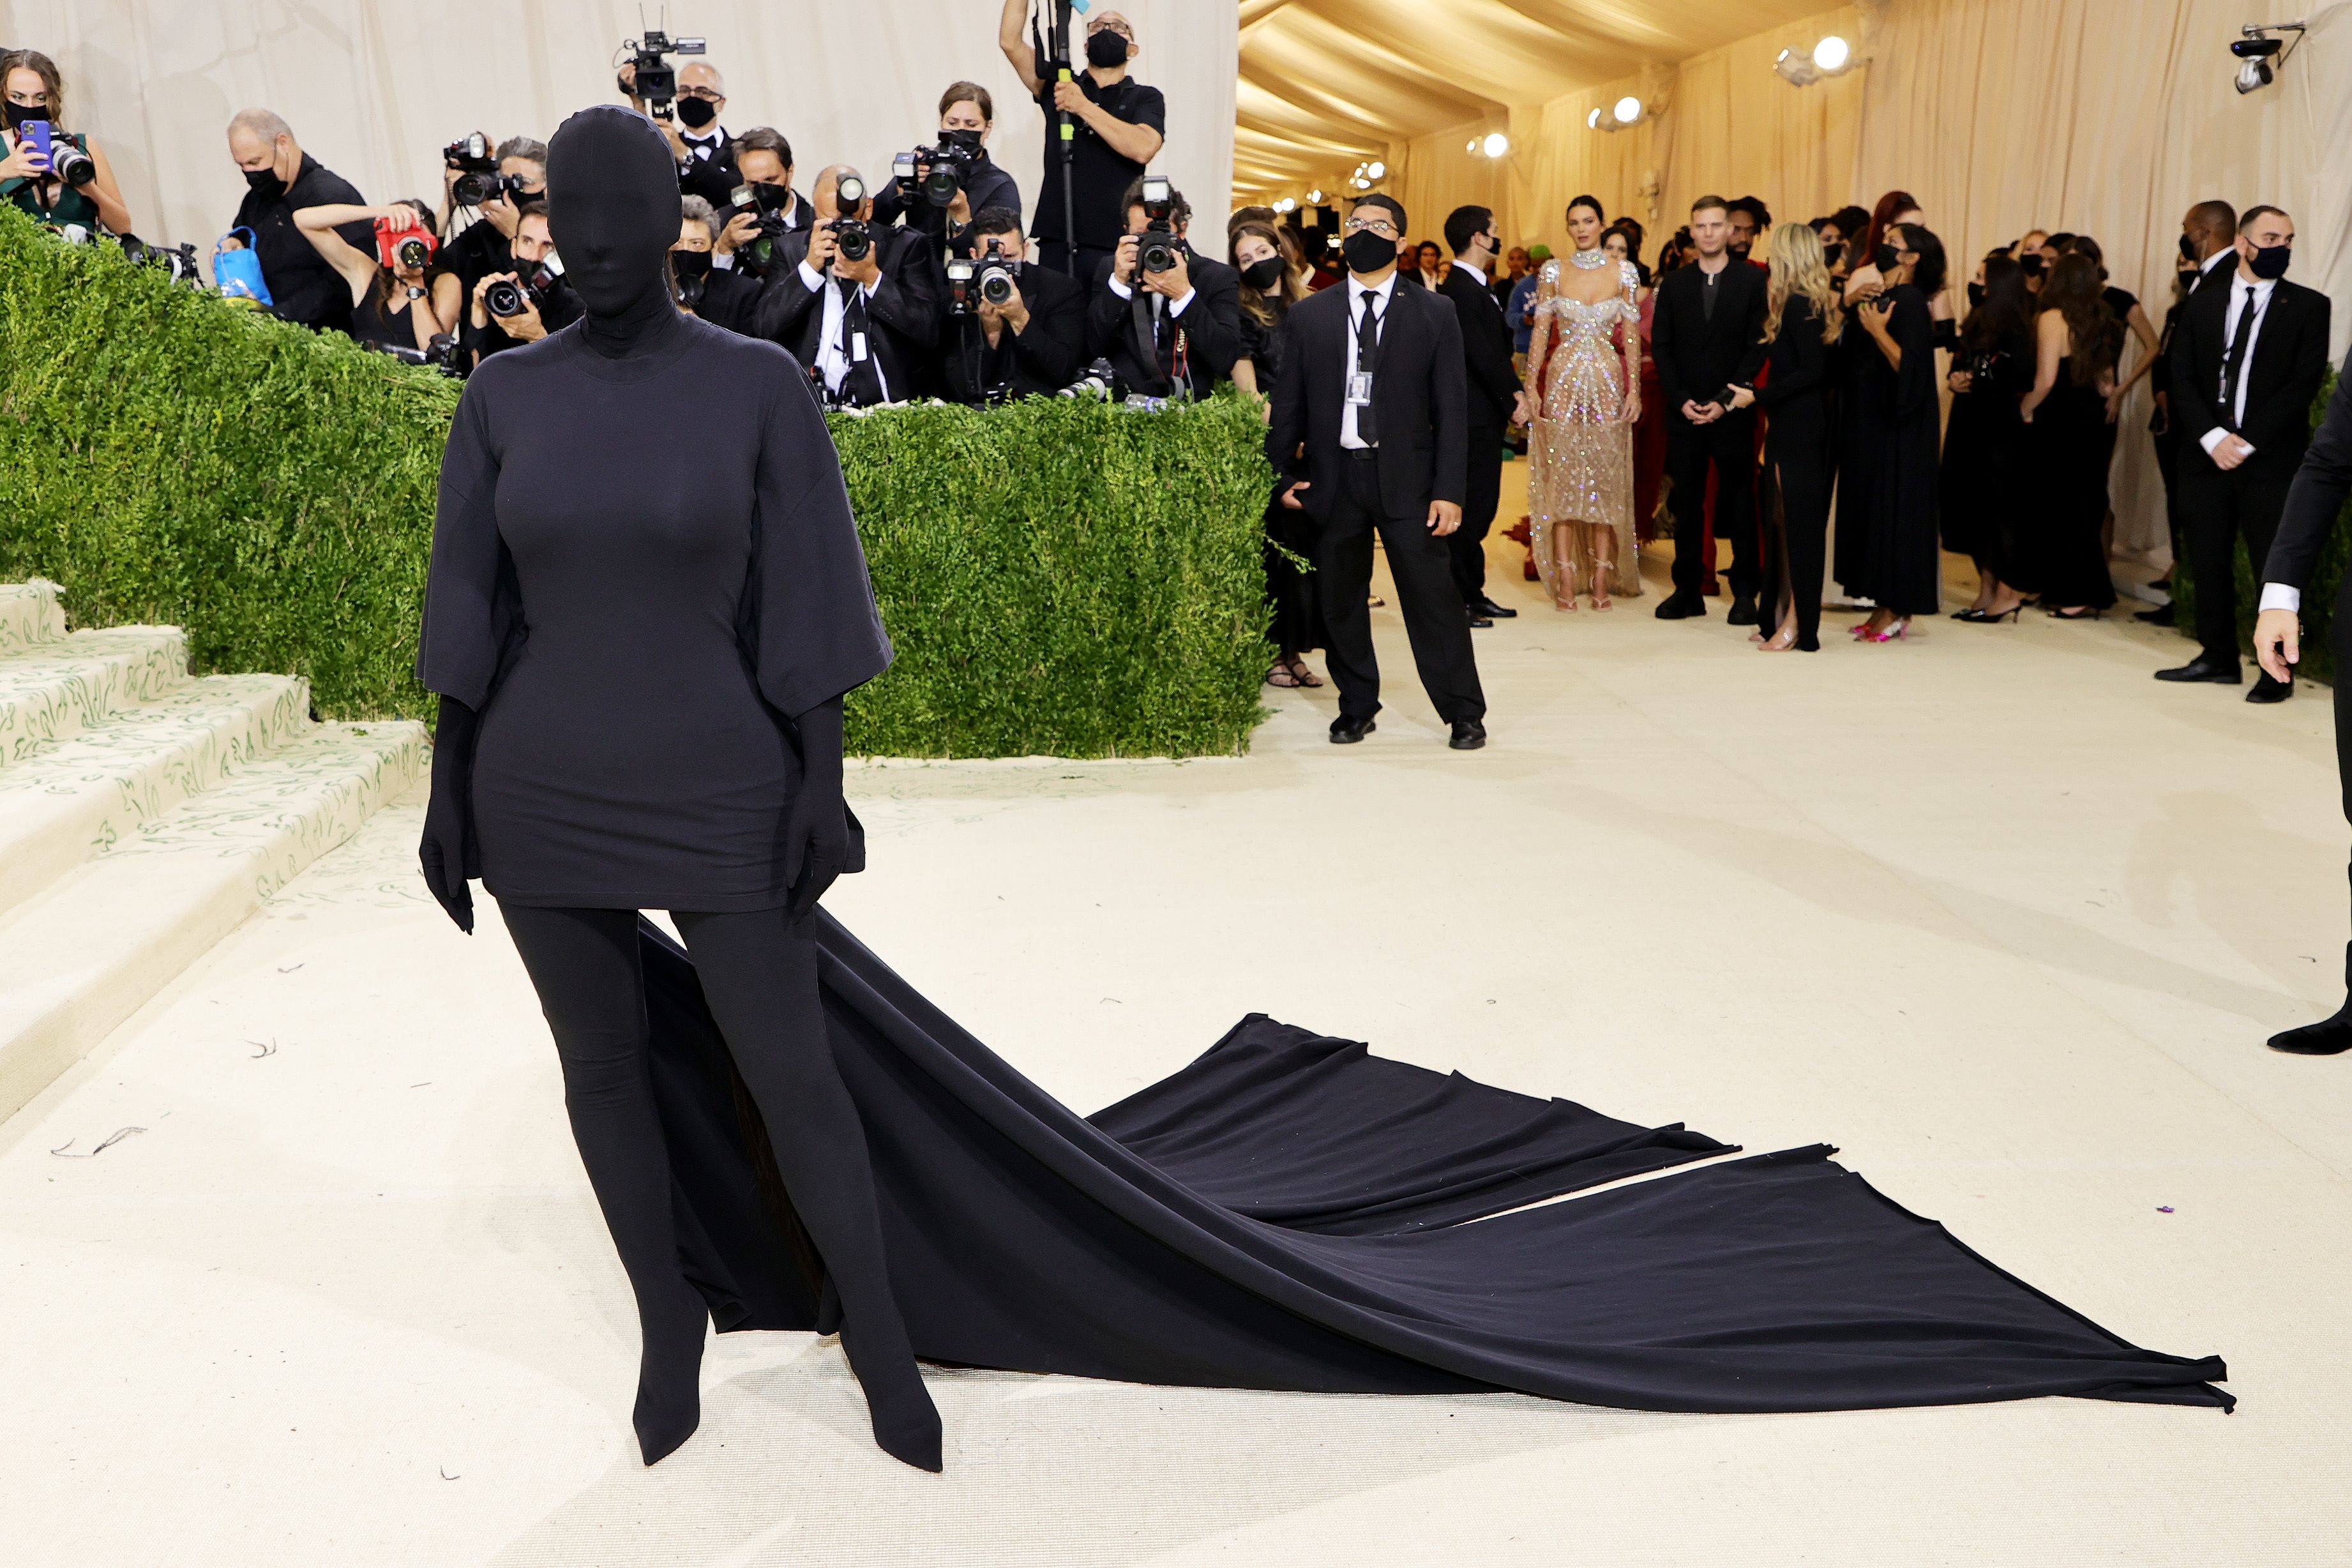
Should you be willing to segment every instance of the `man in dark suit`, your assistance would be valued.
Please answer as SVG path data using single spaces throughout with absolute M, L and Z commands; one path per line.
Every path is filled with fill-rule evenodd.
M 950 268 L 971 268 L 963 310 L 953 310 L 955 281 L 951 276 L 945 308 L 940 372 L 941 394 L 948 401 L 975 405 L 1026 395 L 1051 395 L 1070 384 L 1078 367 L 1085 323 L 1086 295 L 1083 286 L 1065 275 L 1027 261 L 1021 211 L 1005 205 L 982 208 L 970 226 L 977 260 L 950 260 Z M 1011 267 L 1014 290 L 1002 306 L 989 303 L 979 290 L 979 275 L 999 258 Z
M 1733 543 L 1731 625 L 1752 625 L 1758 621 L 1757 595 L 1761 584 L 1761 542 L 1751 509 L 1756 442 L 1752 388 L 1766 353 L 1761 342 L 1767 272 L 1736 260 L 1730 253 L 1727 206 L 1722 197 L 1707 195 L 1693 205 L 1689 233 L 1700 255 L 1696 262 L 1667 273 L 1657 288 L 1652 344 L 1667 416 L 1666 470 L 1675 530 L 1674 591 L 1654 611 L 1658 618 L 1677 619 L 1705 616 L 1701 591 L 1708 563 L 1702 559 L 1709 468 L 1717 478 L 1715 535 Z
M 1467 377 L 1467 479 L 1462 526 L 1447 538 L 1454 578 L 1473 627 L 1491 626 L 1496 617 L 1514 617 L 1518 612 L 1494 602 L 1486 592 L 1485 542 L 1498 505 L 1504 436 L 1509 426 L 1526 422 L 1528 409 L 1514 363 L 1512 335 L 1487 278 L 1502 248 L 1491 209 L 1475 205 L 1457 208 L 1445 220 L 1444 234 L 1455 261 L 1438 289 L 1457 310 L 1465 349 Z
M 1347 222 L 1343 255 L 1350 275 L 1345 284 L 1313 294 L 1289 312 L 1284 373 L 1277 380 L 1267 450 L 1282 480 L 1284 506 L 1304 509 L 1318 526 L 1315 573 L 1328 632 L 1328 660 L 1341 710 L 1329 731 L 1334 743 L 1354 743 L 1375 728 L 1380 680 L 1367 605 L 1375 531 L 1384 545 L 1420 678 L 1456 750 L 1483 747 L 1485 701 L 1444 539 L 1459 527 L 1466 488 L 1466 378 L 1458 313 L 1435 293 L 1398 280 L 1397 259 L 1407 225 L 1403 206 L 1377 193 L 1359 200 Z
M 2260 574 L 2265 584 L 2254 637 L 2255 654 L 2265 674 L 2282 685 L 2292 682 L 2292 666 L 2299 661 L 2301 597 L 2324 547 L 2334 535 L 2352 489 L 2352 358 L 2347 358 L 2320 429 L 2313 437 L 2289 490 L 2274 541 Z M 2352 820 L 2352 576 L 2347 577 L 2334 609 L 2331 631 L 2338 674 L 2335 688 L 2335 722 L 2340 782 L 2347 820 Z M 2293 1054 L 2334 1055 L 2352 1049 L 2352 944 L 2347 944 L 2346 973 L 2347 1002 L 2336 1015 L 2321 1022 L 2273 1035 L 2270 1047 Z
M 1119 377 L 1137 392 L 1168 397 L 1187 389 L 1194 397 L 1206 397 L 1219 380 L 1228 380 L 1241 352 L 1238 275 L 1232 267 L 1194 251 L 1185 240 L 1191 211 L 1181 193 L 1171 188 L 1166 220 L 1174 238 L 1174 266 L 1155 273 L 1141 267 L 1141 240 L 1153 223 L 1139 179 L 1127 191 L 1125 233 L 1095 275 L 1087 312 L 1086 351 L 1089 358 L 1108 358 Z
M 2265 205 L 2248 210 L 2237 222 L 2237 267 L 2225 278 L 2218 268 L 2190 299 L 2172 353 L 2171 418 L 2179 437 L 2178 483 L 2194 583 L 2199 656 L 2185 665 L 2155 672 L 2159 680 L 2241 684 L 2234 584 L 2235 541 L 2242 532 L 2252 561 L 2268 558 L 2285 500 L 2310 439 L 2309 412 L 2326 374 L 2330 309 L 2326 296 L 2284 279 L 2295 231 L 2289 215 Z M 2249 701 L 2276 702 L 2292 695 L 2293 686 L 2263 671 L 2247 695 Z
M 740 177 L 725 194 L 710 199 L 723 225 L 715 241 L 714 267 L 722 271 L 731 270 L 757 282 L 774 270 L 779 244 L 787 235 L 806 235 L 814 221 L 814 206 L 793 189 L 792 149 L 783 135 L 770 127 L 755 127 L 732 141 L 730 174 Z
M 839 183 L 857 171 L 837 164 L 822 171 L 813 189 L 816 217 L 809 232 L 784 236 L 755 313 L 756 335 L 781 343 L 811 370 L 828 403 L 856 407 L 903 400 L 918 392 L 936 344 L 938 307 L 930 262 L 922 237 L 900 229 L 868 225 L 869 250 L 854 261 L 841 255 L 838 230 L 845 217 L 870 221 L 870 192 L 846 215 L 838 206 Z

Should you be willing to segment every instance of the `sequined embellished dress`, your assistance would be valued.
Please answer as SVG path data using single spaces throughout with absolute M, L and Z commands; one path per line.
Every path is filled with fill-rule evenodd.
M 1561 260 L 1544 264 L 1533 308 L 1528 383 L 1540 390 L 1540 406 L 1530 444 L 1532 550 L 1548 591 L 1560 596 L 1551 529 L 1572 522 L 1608 526 L 1616 535 L 1610 586 L 1613 595 L 1636 595 L 1641 592 L 1633 501 L 1633 426 L 1622 418 L 1625 395 L 1622 334 L 1639 331 L 1638 274 L 1630 263 L 1619 262 L 1621 292 L 1599 302 L 1580 301 L 1559 293 Z M 1580 593 L 1592 587 L 1593 557 L 1589 528 L 1569 542 Z

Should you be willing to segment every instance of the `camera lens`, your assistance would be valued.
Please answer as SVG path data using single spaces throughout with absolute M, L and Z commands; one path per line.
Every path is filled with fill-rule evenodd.
M 399 266 L 409 268 L 423 268 L 430 258 L 430 248 L 423 239 L 412 237 L 400 242 L 395 252 Z
M 519 315 L 524 308 L 523 295 L 518 285 L 510 279 L 499 279 L 490 284 L 484 295 L 485 309 L 490 314 L 502 318 Z
M 992 266 L 982 271 L 980 279 L 979 290 L 982 299 L 992 305 L 1001 306 L 1008 302 L 1013 292 L 1013 285 L 1010 273 L 1001 266 Z

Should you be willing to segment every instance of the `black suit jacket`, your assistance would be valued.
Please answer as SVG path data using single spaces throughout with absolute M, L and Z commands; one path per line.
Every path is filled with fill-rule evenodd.
M 1242 352 L 1237 271 L 1185 247 L 1186 268 L 1197 297 L 1173 322 L 1184 331 L 1192 395 L 1207 397 L 1218 381 L 1228 380 Z M 1156 298 L 1137 288 L 1131 300 L 1122 300 L 1108 284 L 1115 267 L 1115 256 L 1098 266 L 1087 310 L 1085 350 L 1087 358 L 1108 358 L 1121 379 L 1139 391 L 1149 394 L 1167 386 L 1155 358 L 1144 343 L 1135 321 L 1133 303 Z M 1163 312 L 1160 329 L 1164 339 L 1171 328 Z
M 2309 412 L 2326 375 L 2330 309 L 2326 296 L 2285 279 L 2277 280 L 2245 367 L 2245 416 L 2242 426 L 2230 418 L 2221 405 L 2221 387 L 2230 310 L 2238 291 L 2225 279 L 2218 278 L 2192 293 L 2172 351 L 2171 422 L 2180 440 L 2180 462 L 2214 467 L 2201 438 L 2215 426 L 2234 430 L 2256 448 L 2242 468 L 2256 473 L 2288 474 L 2300 463 L 2310 437 Z
M 1762 330 L 1765 314 L 1766 271 L 1734 259 L 1726 266 L 1714 286 L 1718 291 L 1712 320 L 1706 316 L 1704 277 L 1697 264 L 1676 268 L 1659 283 L 1654 312 L 1652 352 L 1660 375 L 1661 390 L 1669 416 L 1679 421 L 1684 402 L 1710 403 L 1727 384 L 1752 385 L 1763 364 Z M 1752 416 L 1744 410 L 1726 416 L 1735 420 Z
M 1491 290 L 1475 281 L 1458 267 L 1448 272 L 1437 289 L 1457 310 L 1466 359 L 1468 422 L 1483 433 L 1498 432 L 1509 425 L 1521 384 L 1515 367 L 1513 335 Z
M 2333 533 L 2352 488 L 2352 357 L 2347 357 L 2320 427 L 2308 445 L 2291 487 L 2274 541 L 2262 573 L 2262 580 L 2305 589 L 2322 550 Z
M 722 130 L 718 146 L 709 160 L 695 157 L 679 165 L 680 193 L 702 196 L 723 215 L 730 207 L 732 191 L 743 182 L 736 165 L 735 139 Z
M 1070 384 L 1076 376 L 1084 340 L 1086 300 L 1084 287 L 1062 273 L 1030 261 L 1020 268 L 1017 286 L 1031 314 L 1026 330 L 1017 334 L 1006 328 L 993 354 L 988 348 L 984 330 L 976 315 L 943 315 L 940 383 L 946 400 L 972 405 L 982 403 L 999 378 L 1007 381 L 1001 395 L 1011 397 L 1055 394 Z
M 939 309 L 932 268 L 921 237 L 900 229 L 872 228 L 881 277 L 866 306 L 870 324 L 869 351 L 876 356 L 889 395 L 894 401 L 914 395 L 925 387 L 938 335 Z M 780 343 L 814 373 L 824 318 L 822 289 L 809 289 L 801 270 L 810 245 L 807 232 L 788 234 L 777 246 L 777 258 L 767 278 L 753 317 L 754 335 Z
M 1379 436 L 1377 466 L 1383 505 L 1392 520 L 1423 521 L 1433 500 L 1460 503 L 1465 495 L 1468 441 L 1466 370 L 1458 313 L 1443 297 L 1400 277 L 1384 316 L 1372 395 Z M 1283 373 L 1276 383 L 1267 454 L 1286 481 L 1305 479 L 1310 486 L 1299 498 L 1311 517 L 1326 521 L 1342 484 L 1342 465 L 1354 461 L 1339 445 L 1347 374 L 1354 361 L 1355 339 L 1349 289 L 1344 284 L 1311 295 L 1288 311 Z

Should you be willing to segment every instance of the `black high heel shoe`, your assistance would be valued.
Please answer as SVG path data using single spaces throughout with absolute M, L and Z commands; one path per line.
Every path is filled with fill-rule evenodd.
M 2005 611 L 1995 613 L 1971 609 L 1957 613 L 1953 618 L 1971 624 L 1996 624 L 2004 620 L 2016 621 L 2025 605 L 2021 602 Z
M 2066 621 L 2098 620 L 2103 616 L 2103 610 L 2095 607 L 2085 607 L 2070 613 L 2061 609 L 2049 609 L 2045 612 L 2053 618 Z
M 651 1467 L 675 1450 L 698 1430 L 699 1419 L 699 1367 L 707 1340 L 709 1310 L 698 1291 L 682 1279 L 677 1283 L 684 1297 L 673 1302 L 657 1317 L 641 1312 L 641 1371 L 632 1419 L 645 1465 Z

